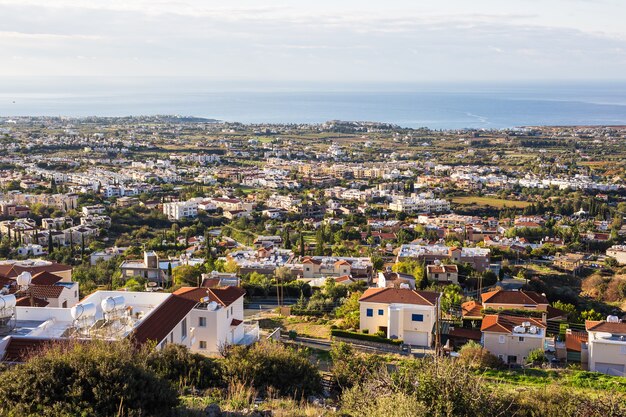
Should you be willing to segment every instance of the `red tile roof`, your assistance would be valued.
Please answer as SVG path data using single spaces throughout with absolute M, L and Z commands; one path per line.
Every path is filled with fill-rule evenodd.
M 439 296 L 440 293 L 424 291 L 418 291 L 409 289 L 393 288 L 369 288 L 364 293 L 359 300 L 361 302 L 392 303 L 399 303 L 434 306 Z
M 512 333 L 514 327 L 520 325 L 525 322 L 528 322 L 535 326 L 542 328 L 546 327 L 541 321 L 533 318 L 513 316 L 503 315 L 485 315 L 482 322 L 481 331 L 485 332 L 506 333 Z
M 483 304 L 487 303 L 504 304 L 530 304 L 534 305 L 541 304 L 548 304 L 548 301 L 546 297 L 533 291 L 507 291 L 499 289 L 481 294 L 482 302 Z
M 50 272 L 46 271 L 42 271 L 32 276 L 31 284 L 40 285 L 53 285 L 60 281 L 61 277 Z
M 593 331 L 610 333 L 615 334 L 626 334 L 626 322 L 617 322 L 595 321 L 586 321 L 585 326 L 587 331 Z
M 14 264 L 8 264 L 0 265 L 0 277 L 11 278 L 15 278 L 22 272 L 26 271 L 34 275 L 45 271 L 53 273 L 58 272 L 71 271 L 73 267 L 63 264 L 54 263 L 47 265 L 29 266 L 25 266 Z
M 240 298 L 245 295 L 245 290 L 239 287 L 230 286 L 222 288 L 184 287 L 174 292 L 174 295 L 198 302 L 205 297 L 209 297 L 210 301 L 214 301 L 223 306 L 228 306 Z
M 29 290 L 32 294 L 35 297 L 47 299 L 52 298 L 59 298 L 62 292 L 65 287 L 58 285 L 30 285 Z
M 181 296 L 173 295 L 169 297 L 145 318 L 133 332 L 131 336 L 137 344 L 142 344 L 151 340 L 160 343 L 174 328 L 179 322 L 185 318 L 198 302 Z
M 482 334 L 480 330 L 476 329 L 459 328 L 455 327 L 455 328 L 449 331 L 449 336 L 454 337 L 463 338 L 473 340 L 480 341 Z
M 481 313 L 483 308 L 482 305 L 473 300 L 461 304 L 461 312 L 463 318 L 471 318 L 469 317 L 483 318 Z

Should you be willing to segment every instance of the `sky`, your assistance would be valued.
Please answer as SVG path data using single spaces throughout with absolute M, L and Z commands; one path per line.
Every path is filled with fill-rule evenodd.
M 188 0 L 170 1 L 146 0 L 0 0 L 0 76 L 41 77 L 65 76 L 202 77 L 215 80 L 347 82 L 430 82 L 576 80 L 626 80 L 626 8 L 621 0 L 313 0 Z

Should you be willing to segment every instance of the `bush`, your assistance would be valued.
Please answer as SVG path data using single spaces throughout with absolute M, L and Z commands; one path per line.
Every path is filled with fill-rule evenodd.
M 459 351 L 459 357 L 458 361 L 462 364 L 471 368 L 487 369 L 490 368 L 498 368 L 502 366 L 502 363 L 500 359 L 483 348 L 478 342 L 470 341 L 461 347 Z
M 399 364 L 396 372 L 390 374 L 386 368 L 381 368 L 379 372 L 367 378 L 342 395 L 343 409 L 349 416 L 385 416 L 389 415 L 408 416 L 418 415 L 441 416 L 488 416 L 506 415 L 508 403 L 501 399 L 476 377 L 468 368 L 448 359 L 429 359 L 406 360 Z M 380 408 L 381 404 L 388 404 L 391 408 L 385 411 Z M 395 404 L 397 400 L 397 414 Z
M 343 390 L 364 382 L 368 378 L 379 373 L 380 369 L 385 365 L 381 357 L 377 355 L 370 355 L 355 351 L 349 344 L 341 342 L 332 344 L 330 353 L 332 361 L 332 374 L 339 390 Z
M 72 416 L 77 415 L 102 416 L 120 415 L 131 416 L 166 416 L 178 403 L 177 393 L 168 381 L 160 378 L 146 366 L 146 351 L 136 351 L 129 342 L 114 342 L 95 341 L 87 343 L 67 342 L 51 344 L 45 352 L 33 357 L 27 362 L 4 371 L 2 375 L 4 380 L 0 387 L 0 415 Z
M 156 375 L 169 381 L 176 387 L 180 389 L 185 388 L 206 389 L 212 387 L 219 387 L 224 385 L 221 373 L 221 367 L 219 363 L 216 359 L 207 357 L 203 355 L 192 353 L 186 348 L 180 345 L 174 344 L 169 344 L 162 350 L 153 352 L 148 355 L 147 362 L 147 367 L 153 371 Z
M 547 362 L 547 359 L 544 351 L 541 347 L 537 349 L 533 350 L 529 353 L 527 357 L 526 362 L 530 364 L 539 364 Z
M 331 329 L 331 336 L 338 337 L 348 338 L 372 342 L 388 344 L 398 346 L 403 344 L 402 340 L 394 340 L 383 337 L 377 334 L 371 335 L 365 333 L 361 333 L 346 331 L 338 329 Z
M 279 395 L 286 395 L 294 397 L 306 396 L 320 391 L 321 380 L 318 370 L 309 360 L 305 351 L 299 350 L 276 343 L 266 342 L 260 342 L 249 347 L 235 345 L 227 347 L 223 353 L 223 367 L 224 377 L 230 381 L 240 382 L 253 387 L 264 393 L 273 387 Z

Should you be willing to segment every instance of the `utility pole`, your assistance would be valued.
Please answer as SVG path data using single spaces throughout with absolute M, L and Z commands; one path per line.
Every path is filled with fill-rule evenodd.
M 441 312 L 440 307 L 440 302 L 441 294 L 440 292 L 438 299 L 437 297 L 436 306 L 436 321 L 435 344 L 435 355 L 437 358 L 440 354 L 441 347 L 440 338 L 440 316 Z

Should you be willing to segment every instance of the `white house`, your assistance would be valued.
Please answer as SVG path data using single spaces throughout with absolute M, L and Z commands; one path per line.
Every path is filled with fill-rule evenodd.
M 616 316 L 609 316 L 606 321 L 586 321 L 585 325 L 588 333 L 588 365 L 590 371 L 599 372 L 616 376 L 626 376 L 626 322 L 621 322 Z
M 161 349 L 170 343 L 182 344 L 194 352 L 209 355 L 216 354 L 222 346 L 229 344 L 249 344 L 258 340 L 258 323 L 250 324 L 243 323 L 243 290 L 236 287 L 213 289 L 189 287 L 180 289 L 174 293 L 107 291 L 96 291 L 72 308 L 44 307 L 24 307 L 17 305 L 13 295 L 0 296 L 4 306 L 0 311 L 0 318 L 14 318 L 15 328 L 6 328 L 0 342 L 0 358 L 6 362 L 22 362 L 43 342 L 56 340 L 83 339 L 119 340 L 127 337 L 139 344 L 156 343 L 157 349 Z
M 371 334 L 381 331 L 389 338 L 403 340 L 406 344 L 422 346 L 431 346 L 433 341 L 433 331 L 436 320 L 436 312 L 439 307 L 439 293 L 423 291 L 418 291 L 402 288 L 368 288 L 359 300 L 360 308 L 360 330 L 366 330 Z

